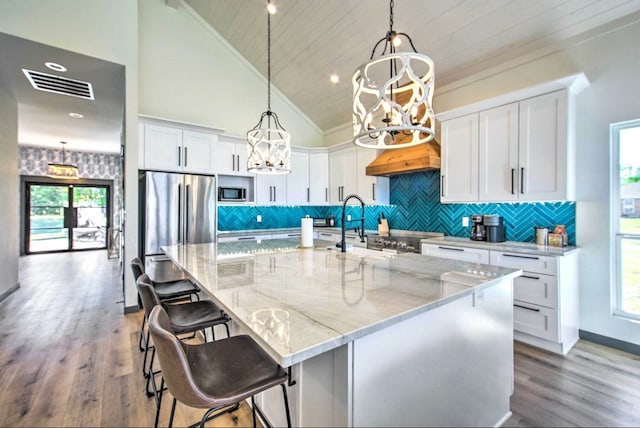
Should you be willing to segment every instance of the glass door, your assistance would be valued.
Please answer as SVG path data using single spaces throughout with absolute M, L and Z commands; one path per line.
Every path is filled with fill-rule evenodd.
M 27 195 L 28 211 L 26 254 L 36 253 L 106 248 L 106 239 L 109 215 L 109 187 L 88 185 L 27 183 Z

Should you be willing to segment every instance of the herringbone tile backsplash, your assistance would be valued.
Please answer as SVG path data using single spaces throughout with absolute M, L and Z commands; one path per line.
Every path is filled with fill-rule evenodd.
M 504 217 L 508 241 L 534 242 L 534 226 L 543 226 L 552 227 L 558 224 L 565 224 L 569 237 L 569 245 L 575 245 L 575 202 L 441 204 L 439 200 L 439 171 L 426 172 L 398 176 L 390 178 L 391 205 L 367 205 L 365 211 L 365 229 L 376 230 L 378 217 L 382 214 L 387 218 L 392 229 L 442 232 L 446 235 L 464 237 L 470 235 L 470 227 L 462 227 L 462 217 L 468 217 L 473 214 L 498 214 Z M 218 230 L 235 230 L 285 228 L 300 227 L 300 219 L 306 216 L 327 218 L 333 213 L 336 220 L 336 227 L 340 226 L 342 206 L 237 206 L 226 205 L 218 207 Z M 360 206 L 347 206 L 347 212 L 354 220 L 347 227 L 359 227 Z M 262 215 L 262 222 L 258 223 L 256 219 L 257 215 Z

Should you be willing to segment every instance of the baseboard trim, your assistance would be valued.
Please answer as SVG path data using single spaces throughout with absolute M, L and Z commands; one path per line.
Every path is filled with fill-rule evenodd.
M 135 306 L 125 306 L 124 309 L 124 314 L 128 314 L 135 313 L 139 311 L 139 306 L 137 305 L 133 305 Z
M 631 353 L 636 355 L 640 355 L 640 345 L 620 340 L 590 332 L 582 330 L 579 330 L 579 337 L 582 339 L 606 346 L 626 352 Z
M 0 302 L 1 302 L 10 295 L 14 292 L 18 290 L 20 288 L 20 284 L 19 282 L 10 288 L 6 291 L 1 294 L 0 295 Z

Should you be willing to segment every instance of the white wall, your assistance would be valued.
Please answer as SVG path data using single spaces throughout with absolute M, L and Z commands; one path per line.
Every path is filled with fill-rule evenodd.
M 18 152 L 17 139 L 18 114 L 16 102 L 0 81 L 0 200 L 6 203 L 5 207 L 0 212 L 0 223 L 3 229 L 3 237 L 0 249 L 0 296 L 5 295 L 18 286 L 19 200 Z
M 139 110 L 141 114 L 210 126 L 225 129 L 228 134 L 242 136 L 255 125 L 267 106 L 267 80 L 261 75 L 207 24 L 192 14 L 190 9 L 182 3 L 176 8 L 167 7 L 164 0 L 145 0 L 140 2 L 140 43 Z M 323 133 L 304 114 L 272 87 L 272 109 L 278 116 L 282 124 L 292 136 L 292 144 L 300 146 L 323 146 Z
M 592 84 L 576 98 L 576 145 L 577 193 L 576 244 L 582 248 L 580 256 L 580 329 L 640 345 L 640 325 L 611 315 L 612 306 L 610 277 L 611 261 L 608 233 L 611 219 L 610 206 L 610 186 L 609 127 L 610 123 L 640 118 L 640 51 L 636 48 L 640 37 L 640 23 L 636 23 L 597 38 L 589 40 L 567 49 L 495 74 L 486 73 L 483 77 L 467 84 L 451 85 L 443 91 L 436 90 L 435 108 L 437 112 L 446 111 L 470 103 L 578 72 L 584 72 Z
M 138 204 L 137 181 L 138 150 L 137 141 L 138 83 L 138 6 L 136 1 L 128 0 L 101 0 L 97 1 L 75 0 L 22 0 L 18 1 L 0 1 L 0 31 L 8 34 L 79 53 L 125 65 L 126 91 L 126 125 L 125 134 L 126 148 L 125 187 L 125 208 L 128 221 L 124 230 L 125 244 L 125 262 L 137 254 L 137 208 Z M 137 291 L 128 267 L 125 273 L 125 307 L 137 306 Z M 4 166 L 9 163 L 15 166 L 15 179 L 17 184 L 17 138 L 11 150 L 4 154 L 5 148 L 0 153 L 0 163 Z M 17 213 L 17 198 L 13 198 L 16 202 L 15 209 Z

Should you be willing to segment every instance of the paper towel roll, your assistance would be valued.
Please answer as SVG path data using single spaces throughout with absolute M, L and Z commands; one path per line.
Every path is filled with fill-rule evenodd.
M 313 219 L 309 217 L 301 218 L 301 247 L 313 247 Z

